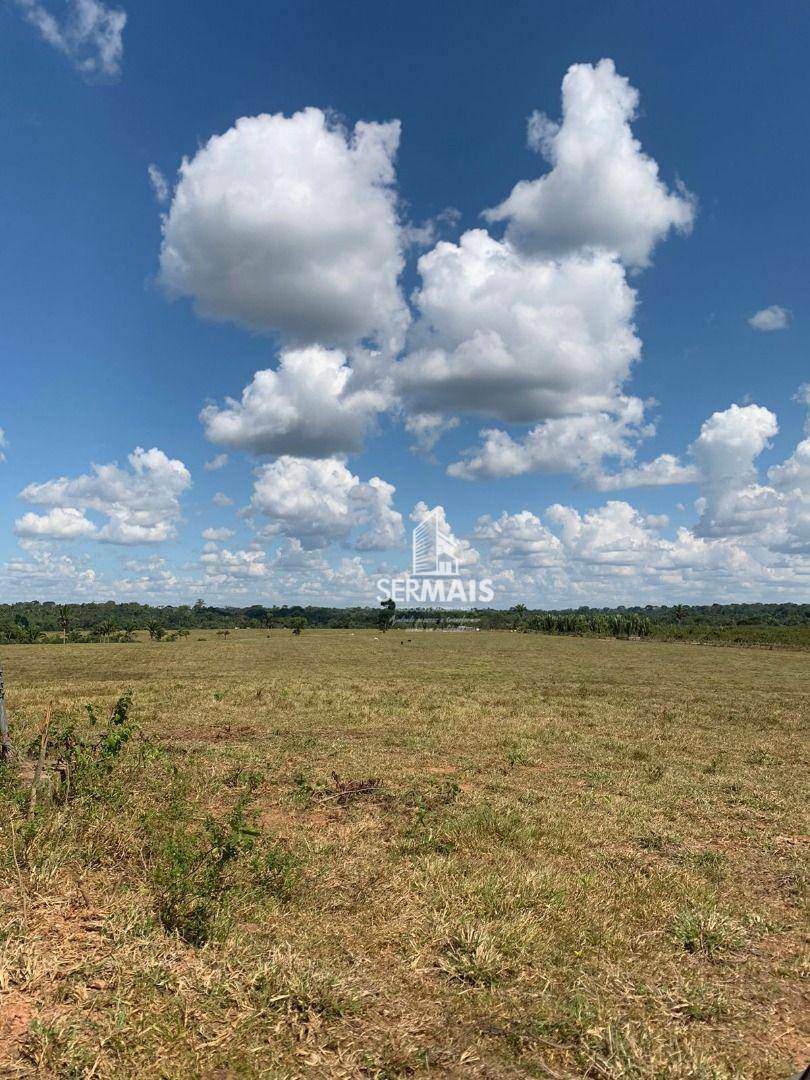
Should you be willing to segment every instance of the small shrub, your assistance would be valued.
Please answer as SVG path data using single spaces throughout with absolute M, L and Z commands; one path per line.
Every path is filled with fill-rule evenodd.
M 298 858 L 277 845 L 263 840 L 247 809 L 247 795 L 239 799 L 227 819 L 219 822 L 209 816 L 200 828 L 183 819 L 182 810 L 172 833 L 153 845 L 147 857 L 151 865 L 151 879 L 157 916 L 164 930 L 193 946 L 200 946 L 212 939 L 227 907 L 234 907 L 226 902 L 240 892 L 245 895 L 252 891 L 271 895 L 282 901 L 290 900 L 297 882 Z
M 130 717 L 132 693 L 128 691 L 116 701 L 106 722 L 102 722 L 91 704 L 85 706 L 91 730 L 101 727 L 100 733 L 95 737 L 68 718 L 51 730 L 48 744 L 50 751 L 56 758 L 54 767 L 60 781 L 53 796 L 59 803 L 78 796 L 99 797 L 108 792 L 105 783 L 119 757 L 136 731 L 136 727 Z
M 679 912 L 673 921 L 673 934 L 676 940 L 689 953 L 700 954 L 712 960 L 719 959 L 728 952 L 743 945 L 743 937 L 741 929 L 734 920 L 711 907 L 692 907 Z
M 186 943 L 197 946 L 204 944 L 209 938 L 223 898 L 229 889 L 228 872 L 231 865 L 254 846 L 258 832 L 245 817 L 244 801 L 240 800 L 225 823 L 220 823 L 211 818 L 207 818 L 201 831 L 190 831 L 181 827 L 157 845 L 151 853 L 152 877 L 157 915 L 165 932 L 178 935 Z

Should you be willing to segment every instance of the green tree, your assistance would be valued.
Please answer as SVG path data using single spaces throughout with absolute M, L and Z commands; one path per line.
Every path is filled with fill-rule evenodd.
M 70 608 L 66 605 L 59 605 L 57 609 L 57 618 L 62 634 L 62 641 L 64 645 L 67 640 L 67 636 L 71 621 L 71 615 Z
M 301 616 L 296 616 L 289 621 L 293 636 L 299 636 L 308 625 L 307 619 Z
M 527 609 L 526 605 L 520 603 L 515 605 L 510 609 L 511 613 L 515 615 L 514 623 L 516 627 L 522 626 Z
M 378 630 L 383 633 L 387 631 L 393 624 L 396 607 L 396 602 L 391 598 L 380 602 L 383 610 L 378 613 L 377 624 Z

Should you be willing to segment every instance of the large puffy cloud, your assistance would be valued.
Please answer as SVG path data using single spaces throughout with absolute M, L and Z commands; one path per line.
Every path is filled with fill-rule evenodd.
M 200 413 L 206 435 L 214 443 L 259 454 L 285 454 L 316 457 L 360 451 L 365 433 L 374 417 L 388 402 L 381 387 L 360 383 L 343 352 L 314 347 L 282 351 L 278 368 L 258 371 L 243 392 L 240 402 L 229 398 L 223 407 L 209 405 Z
M 525 252 L 560 255 L 594 245 L 619 254 L 627 266 L 640 267 L 648 265 L 653 246 L 673 228 L 687 232 L 694 218 L 694 201 L 686 191 L 670 192 L 659 177 L 657 163 L 643 152 L 630 127 L 638 109 L 639 93 L 616 71 L 612 60 L 606 59 L 595 65 L 575 64 L 568 71 L 562 83 L 562 121 L 559 125 L 537 112 L 529 121 L 529 145 L 542 154 L 553 168 L 539 179 L 520 181 L 502 204 L 486 213 L 490 221 L 508 221 L 507 237 Z
M 52 508 L 37 520 L 37 514 L 26 514 L 17 524 L 24 535 L 58 535 L 54 530 L 59 525 L 81 530 L 73 535 L 91 535 L 82 511 L 91 511 L 107 516 L 107 522 L 93 533 L 98 540 L 116 544 L 156 543 L 173 538 L 180 515 L 180 497 L 191 485 L 191 476 L 183 462 L 169 457 L 156 447 L 148 450 L 138 447 L 128 457 L 129 469 L 123 469 L 116 464 L 93 465 L 91 473 L 71 479 L 66 477 L 28 485 L 21 493 L 21 498 L 34 505 Z M 57 516 L 56 510 L 65 511 Z
M 33 538 L 72 539 L 87 538 L 96 535 L 96 527 L 78 508 L 56 506 L 46 514 L 38 515 L 30 511 L 15 521 L 14 531 L 18 536 Z
M 768 409 L 756 404 L 741 406 L 733 404 L 728 409 L 716 412 L 703 423 L 699 436 L 689 448 L 701 493 L 695 504 L 700 517 L 694 529 L 695 537 L 735 542 L 740 550 L 757 551 L 766 564 L 780 553 L 799 554 L 810 551 L 810 438 L 802 439 L 788 458 L 768 470 L 766 484 L 759 478 L 758 459 L 778 431 L 777 417 Z M 799 401 L 807 402 L 808 395 L 803 387 L 798 394 Z M 810 436 L 809 418 L 804 431 Z
M 756 404 L 741 406 L 734 404 L 727 409 L 714 413 L 702 426 L 699 438 L 691 445 L 691 453 L 701 473 L 702 494 L 699 504 L 701 518 L 697 530 L 700 536 L 731 536 L 758 531 L 771 518 L 776 502 L 772 489 L 758 486 L 755 461 L 778 431 L 777 417 L 769 410 Z
M 70 59 L 76 68 L 86 76 L 103 76 L 112 78 L 119 74 L 123 51 L 123 32 L 127 18 L 124 11 L 106 6 L 98 0 L 69 0 L 63 17 L 57 18 L 40 0 L 13 0 L 28 22 L 35 27 L 46 42 Z
M 458 243 L 440 242 L 418 260 L 421 284 L 413 296 L 417 316 L 404 359 L 390 368 L 411 319 L 398 285 L 408 233 L 399 222 L 393 162 L 399 139 L 399 124 L 358 123 L 350 133 L 315 107 L 295 114 L 243 118 L 184 162 L 163 227 L 160 275 L 172 292 L 190 296 L 201 314 L 281 334 L 283 350 L 277 366 L 256 373 L 240 398 L 205 407 L 200 417 L 212 442 L 257 453 L 319 458 L 359 451 L 376 415 L 392 406 L 400 410 L 420 452 L 430 454 L 438 438 L 466 412 L 523 424 L 571 418 L 558 431 L 585 451 L 586 428 L 614 448 L 624 419 L 625 385 L 641 347 L 633 323 L 636 295 L 626 280 L 622 262 L 640 267 L 670 227 L 688 228 L 694 210 L 689 197 L 668 192 L 629 129 L 639 97 L 608 61 L 572 67 L 563 83 L 563 123 L 558 127 L 536 115 L 529 126 L 532 141 L 554 165 L 546 177 L 520 185 L 491 218 L 510 218 L 505 241 L 478 229 L 467 232 Z M 541 426 L 523 439 L 488 429 L 482 448 L 451 468 L 457 476 L 502 475 L 553 467 L 567 458 L 548 444 L 559 429 Z M 597 468 L 577 455 L 573 467 L 596 476 Z M 632 459 L 625 445 L 616 456 L 626 466 Z
M 479 229 L 465 233 L 457 244 L 442 242 L 418 261 L 422 284 L 413 296 L 419 317 L 411 332 L 408 353 L 396 368 L 395 383 L 408 406 L 419 413 L 470 412 L 537 426 L 520 435 L 490 427 L 482 432 L 483 443 L 450 466 L 449 474 L 466 479 L 511 476 L 533 471 L 573 471 L 604 487 L 681 482 L 694 477 L 694 469 L 667 458 L 634 469 L 635 444 L 649 432 L 640 403 L 623 389 L 642 348 L 633 323 L 636 295 L 626 279 L 624 266 L 647 266 L 654 245 L 673 228 L 688 230 L 694 214 L 693 200 L 684 192 L 672 194 L 659 179 L 657 164 L 643 153 L 630 128 L 638 103 L 638 94 L 607 59 L 597 65 L 574 65 L 563 80 L 563 120 L 559 126 L 537 113 L 530 119 L 530 145 L 544 153 L 553 167 L 542 179 L 519 183 L 505 203 L 485 215 L 490 221 L 509 221 L 502 241 Z M 609 477 L 602 463 L 611 457 L 627 468 Z
M 528 259 L 480 229 L 465 233 L 458 244 L 442 242 L 418 260 L 422 283 L 414 298 L 421 317 L 408 356 L 399 364 L 396 379 L 399 389 L 418 412 L 438 412 L 451 410 L 482 413 L 510 421 L 534 421 L 551 417 L 610 409 L 641 348 L 632 324 L 635 296 L 618 261 L 606 254 L 574 255 L 561 261 Z
M 321 548 L 333 542 L 350 543 L 359 550 L 383 550 L 401 545 L 403 538 L 402 516 L 393 508 L 394 487 L 376 476 L 364 483 L 349 470 L 343 462 L 335 459 L 304 459 L 285 455 L 258 469 L 249 511 L 254 518 L 263 517 L 267 522 L 261 530 L 263 536 L 283 535 L 297 538 L 306 549 Z
M 486 429 L 481 432 L 482 444 L 477 448 L 466 452 L 460 461 L 451 464 L 447 470 L 449 475 L 468 480 L 514 476 L 537 471 L 554 473 L 575 472 L 599 486 L 607 479 L 600 472 L 605 458 L 630 459 L 634 452 L 633 443 L 647 433 L 643 404 L 638 398 L 622 398 L 617 403 L 617 411 L 613 413 L 604 412 L 546 420 L 520 439 L 515 439 L 501 429 Z
M 185 159 L 163 228 L 160 277 L 171 292 L 192 297 L 202 316 L 232 321 L 259 331 L 279 331 L 286 343 L 350 346 L 371 339 L 384 349 L 396 349 L 409 318 L 397 281 L 404 262 L 394 184 L 394 158 L 400 138 L 400 122 L 356 124 L 351 134 L 317 108 L 308 108 L 289 117 L 279 114 L 240 118 L 226 133 L 211 138 L 192 159 Z

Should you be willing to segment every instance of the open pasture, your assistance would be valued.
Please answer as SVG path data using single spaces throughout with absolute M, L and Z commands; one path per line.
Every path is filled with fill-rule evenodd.
M 0 947 L 0 1076 L 414 1077 L 787 1078 L 807 1056 L 807 999 L 802 997 L 807 719 L 810 715 L 810 664 L 805 653 L 497 633 L 237 632 L 226 637 L 196 632 L 181 642 L 0 648 L 15 748 L 35 758 L 47 707 L 54 741 L 74 722 L 92 743 L 120 694 L 132 689 L 127 743 L 77 756 L 70 792 L 41 792 L 31 812 L 28 771 L 2 779 L 3 878 Z

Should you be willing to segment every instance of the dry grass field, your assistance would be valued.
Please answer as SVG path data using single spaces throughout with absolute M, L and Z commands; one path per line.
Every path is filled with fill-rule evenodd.
M 3 845 L 0 946 L 0 1075 L 78 1077 L 470 1077 L 786 1079 L 808 1058 L 804 895 L 807 720 L 810 716 L 810 664 L 806 653 L 491 633 L 437 634 L 249 631 L 162 643 L 0 648 L 15 746 L 35 758 L 45 708 L 52 706 L 49 760 L 61 753 L 71 760 L 68 778 L 42 787 L 30 811 L 30 763 L 1 777 Z M 107 730 L 107 715 L 128 688 L 133 702 L 126 722 Z

